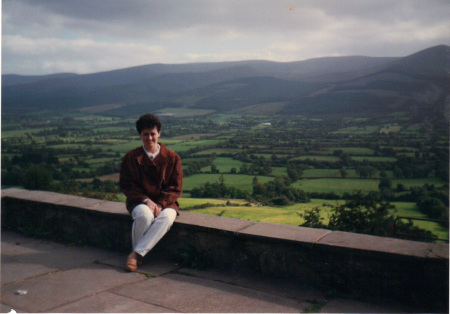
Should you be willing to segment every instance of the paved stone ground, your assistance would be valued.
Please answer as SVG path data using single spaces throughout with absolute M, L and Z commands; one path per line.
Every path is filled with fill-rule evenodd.
M 181 268 L 160 256 L 151 256 L 145 260 L 139 272 L 133 273 L 125 271 L 122 267 L 127 256 L 119 252 L 94 248 L 73 246 L 25 237 L 19 233 L 2 231 L 1 246 L 1 313 L 8 313 L 13 309 L 17 312 L 133 312 L 228 312 L 269 312 L 273 313 L 304 312 L 377 313 L 422 312 L 418 309 L 409 308 L 404 305 L 388 303 L 380 300 L 376 303 L 371 303 L 339 298 L 327 298 L 325 293 L 310 287 L 284 280 L 271 278 L 257 273 L 239 273 L 212 269 L 203 271 Z

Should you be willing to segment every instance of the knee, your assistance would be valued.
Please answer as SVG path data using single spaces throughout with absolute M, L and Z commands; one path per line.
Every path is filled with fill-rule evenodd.
M 169 226 L 171 226 L 175 220 L 177 215 L 177 213 L 175 209 L 170 208 L 166 208 L 159 214 L 158 219 L 162 221 Z
M 140 204 L 133 209 L 132 214 L 132 219 L 137 220 L 150 224 L 154 221 L 154 216 L 152 212 L 148 206 L 144 204 Z

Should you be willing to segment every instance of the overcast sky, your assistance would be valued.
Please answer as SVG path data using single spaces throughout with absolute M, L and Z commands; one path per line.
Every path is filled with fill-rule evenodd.
M 445 0 L 233 0 L 2 0 L 2 73 L 37 75 L 64 72 L 89 73 L 155 63 L 185 63 L 245 60 L 297 61 L 326 56 L 358 55 L 375 56 L 405 56 L 435 45 L 450 44 L 450 1 Z

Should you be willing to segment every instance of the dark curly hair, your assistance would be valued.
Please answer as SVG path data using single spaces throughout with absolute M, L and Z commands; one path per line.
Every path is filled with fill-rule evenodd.
M 156 127 L 159 133 L 161 130 L 161 126 L 162 126 L 160 121 L 155 115 L 147 113 L 139 117 L 139 118 L 136 122 L 136 128 L 138 132 L 138 134 L 141 134 L 142 130 L 147 129 L 152 129 Z

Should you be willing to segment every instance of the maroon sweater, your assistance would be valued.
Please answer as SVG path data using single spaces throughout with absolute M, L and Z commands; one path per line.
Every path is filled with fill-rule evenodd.
M 166 148 L 163 144 L 159 143 L 160 147 L 160 152 L 154 160 L 149 159 L 142 146 L 136 148 L 130 151 L 123 157 L 120 172 L 120 188 L 127 198 L 126 203 L 127 210 L 131 213 L 135 206 L 142 204 L 144 199 L 148 198 L 165 208 L 174 208 L 179 215 L 179 205 L 177 200 L 180 196 L 182 192 L 182 165 L 180 157 L 173 151 Z

